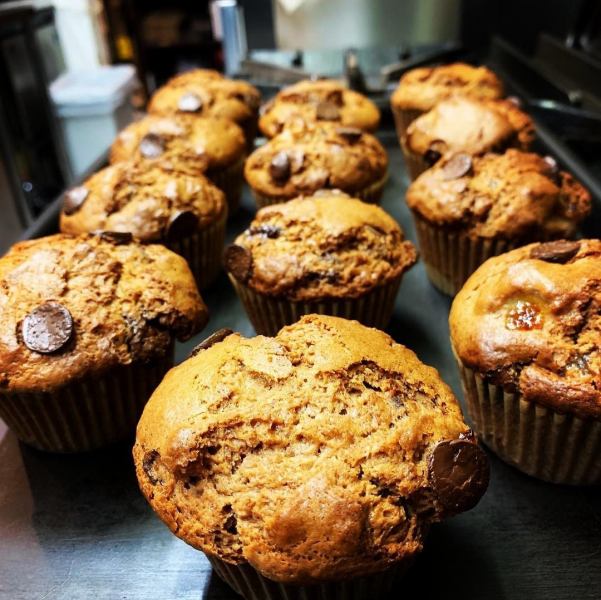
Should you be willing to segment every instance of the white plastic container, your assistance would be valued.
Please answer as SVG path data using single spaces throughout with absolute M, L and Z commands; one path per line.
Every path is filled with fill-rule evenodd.
M 50 91 L 57 115 L 60 120 L 73 178 L 81 176 L 109 147 L 119 131 L 133 120 L 133 110 L 130 100 L 131 93 L 137 85 L 136 72 L 132 65 L 120 65 L 118 66 L 103 66 L 83 71 L 75 71 L 64 74 L 51 84 Z

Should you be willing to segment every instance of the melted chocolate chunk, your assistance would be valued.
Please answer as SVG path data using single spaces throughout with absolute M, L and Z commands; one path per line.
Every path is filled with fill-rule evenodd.
M 73 331 L 73 321 L 69 310 L 57 302 L 48 302 L 41 305 L 29 313 L 23 320 L 21 330 L 23 341 L 28 348 L 36 353 L 47 354 L 53 353 L 64 347 L 71 338 Z
M 196 356 L 199 353 L 204 350 L 206 350 L 215 344 L 220 342 L 233 333 L 231 329 L 227 328 L 223 328 L 216 331 L 200 343 L 194 347 L 189 356 L 190 357 Z
M 575 241 L 561 240 L 542 243 L 534 247 L 530 253 L 530 258 L 554 263 L 565 264 L 577 254 L 580 248 L 580 243 Z
M 467 153 L 457 153 L 450 158 L 444 165 L 442 168 L 443 180 L 451 180 L 460 178 L 469 173 L 472 166 L 472 159 Z
M 319 102 L 316 106 L 316 117 L 320 120 L 335 121 L 340 119 L 340 112 L 338 107 L 334 103 L 328 102 Z
M 277 239 L 281 233 L 281 229 L 275 225 L 265 224 L 260 225 L 251 227 L 249 230 L 249 234 L 254 236 L 257 235 L 261 236 L 265 238 L 273 239 Z
M 65 215 L 71 215 L 77 212 L 81 207 L 89 195 L 89 190 L 84 186 L 78 186 L 66 192 L 63 201 L 63 211 Z
M 143 458 L 142 463 L 142 468 L 151 483 L 151 484 L 155 485 L 160 481 L 154 472 L 154 465 L 159 455 L 158 450 L 151 450 L 153 451 L 146 452 Z
M 360 140 L 363 133 L 360 129 L 352 127 L 340 127 L 336 129 L 336 133 L 350 143 L 353 144 Z
M 430 149 L 428 149 L 423 156 L 425 162 L 430 166 L 432 166 L 438 162 L 438 160 L 442 157 L 441 153 L 436 150 Z
M 111 231 L 100 231 L 95 233 L 103 240 L 112 243 L 116 245 L 122 245 L 130 243 L 133 239 L 133 235 L 129 232 Z
M 179 211 L 171 215 L 167 230 L 167 236 L 169 240 L 176 240 L 182 238 L 188 237 L 195 233 L 198 229 L 198 219 L 194 212 L 187 210 Z
M 233 244 L 226 248 L 224 255 L 224 261 L 226 269 L 240 282 L 244 283 L 251 277 L 253 260 L 251 253 L 246 248 Z
M 165 143 L 163 138 L 157 134 L 149 133 L 142 138 L 139 144 L 139 152 L 146 158 L 157 158 L 162 155 L 165 149 Z
M 462 439 L 443 441 L 437 444 L 430 458 L 428 466 L 430 481 L 438 502 L 443 508 L 446 514 L 456 514 L 473 508 L 478 502 L 488 486 L 489 480 L 489 463 L 486 455 L 478 445 Z
M 201 110 L 203 106 L 203 102 L 201 97 L 194 93 L 189 92 L 184 94 L 179 98 L 178 105 L 178 109 L 183 112 L 195 113 Z
M 279 151 L 272 159 L 269 166 L 269 171 L 270 175 L 275 182 L 279 184 L 283 184 L 290 178 L 291 172 L 291 165 L 289 155 L 284 151 Z

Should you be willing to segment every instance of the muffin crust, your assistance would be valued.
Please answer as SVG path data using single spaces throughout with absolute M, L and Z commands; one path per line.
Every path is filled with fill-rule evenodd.
M 280 331 L 276 338 L 256 337 L 248 340 L 234 333 L 181 364 L 168 374 L 147 405 L 138 427 L 134 456 L 140 488 L 162 520 L 183 540 L 210 555 L 235 564 L 248 562 L 269 579 L 304 584 L 326 580 L 335 580 L 377 572 L 418 553 L 430 523 L 473 506 L 485 490 L 488 476 L 486 460 L 463 421 L 457 401 L 435 370 L 422 364 L 413 353 L 383 333 L 343 319 L 311 315 Z M 452 503 L 440 475 L 454 463 L 456 481 L 446 480 L 457 494 Z M 446 463 L 442 455 L 459 447 L 470 460 Z
M 128 241 L 128 236 L 57 235 L 16 244 L 0 261 L 0 323 L 0 389 L 10 392 L 49 391 L 84 376 L 136 361 L 147 361 L 163 356 L 175 337 L 182 340 L 189 338 L 207 323 L 207 311 L 184 259 L 160 245 L 143 245 Z M 70 335 L 62 339 L 70 327 Z
M 496 384 L 520 393 L 526 400 L 549 406 L 557 411 L 601 420 L 601 240 L 582 240 L 578 241 L 557 241 L 526 246 L 489 260 L 472 275 L 454 301 L 450 316 L 451 338 L 458 357 L 466 366 L 475 370 Z

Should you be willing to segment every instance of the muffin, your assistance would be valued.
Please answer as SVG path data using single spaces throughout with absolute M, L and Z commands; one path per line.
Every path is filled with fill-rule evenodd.
M 242 131 L 234 122 L 224 119 L 174 115 L 169 117 L 163 117 L 150 115 L 130 125 L 120 132 L 110 150 L 110 164 L 133 160 L 142 162 L 147 167 L 158 165 L 169 171 L 177 171 L 190 175 L 203 174 L 225 192 L 228 203 L 229 214 L 233 214 L 238 208 L 243 180 L 243 172 L 245 156 L 245 139 Z
M 155 512 L 178 537 L 206 554 L 218 575 L 247 600 L 381 598 L 421 550 L 430 524 L 474 507 L 488 485 L 488 461 L 462 418 L 458 402 L 435 370 L 422 364 L 413 353 L 381 332 L 341 318 L 311 315 L 280 331 L 275 338 L 259 336 L 250 339 L 225 331 L 200 346 L 197 354 L 169 372 L 152 396 L 139 423 L 133 454 L 140 487 Z
M 0 282 L 3 292 L 0 296 L 0 415 L 21 441 L 42 450 L 57 452 L 77 452 L 102 447 L 132 435 L 144 404 L 173 362 L 174 339 L 187 339 L 200 330 L 207 321 L 207 311 L 184 259 L 160 245 L 144 245 L 132 242 L 129 233 L 106 232 L 99 235 L 72 236 L 61 234 L 17 244 L 0 260 Z
M 476 429 L 488 446 L 504 460 L 529 475 L 552 482 L 570 484 L 601 484 L 601 291 L 601 240 L 566 241 L 560 240 L 529 245 L 488 260 L 472 275 L 454 301 L 450 316 L 451 340 L 457 357 L 469 413 Z
M 402 144 L 405 160 L 411 179 L 415 178 L 434 164 L 443 156 L 448 153 L 464 152 L 473 156 L 491 151 L 500 152 L 510 147 L 528 151 L 534 137 L 534 127 L 530 117 L 509 100 L 485 101 L 477 101 L 461 97 L 456 97 L 439 103 L 432 110 L 413 121 L 403 137 Z
M 61 232 L 73 234 L 102 231 L 130 232 L 136 240 L 146 243 L 162 243 L 186 259 L 201 290 L 208 287 L 220 271 L 224 242 L 227 214 L 227 204 L 223 192 L 201 175 L 190 175 L 177 171 L 169 171 L 156 164 L 147 165 L 139 162 L 119 162 L 94 174 L 83 185 L 66 192 L 60 217 Z
M 267 137 L 271 138 L 280 133 L 288 122 L 299 120 L 305 122 L 328 121 L 346 127 L 351 127 L 370 132 L 377 130 L 380 118 L 379 110 L 373 102 L 363 95 L 351 90 L 336 80 L 306 80 L 284 88 L 270 101 L 262 107 L 259 122 L 260 131 Z
M 265 207 L 259 211 L 247 230 L 237 237 L 234 243 L 226 249 L 225 264 L 230 278 L 257 333 L 274 336 L 280 328 L 296 321 L 303 315 L 313 313 L 336 315 L 356 319 L 368 325 L 385 328 L 390 319 L 402 276 L 418 259 L 413 243 L 404 240 L 403 232 L 395 220 L 379 207 L 365 203 L 335 191 L 325 190 L 314 197 L 302 197 L 282 204 Z
M 490 257 L 531 242 L 550 240 L 575 236 L 578 224 L 589 214 L 591 207 L 591 196 L 571 175 L 559 169 L 554 159 L 510 149 L 503 154 L 488 153 L 481 157 L 472 157 L 464 153 L 450 154 L 417 178 L 408 189 L 406 198 L 413 215 L 421 251 L 428 276 L 434 285 L 446 294 L 454 295 L 477 267 Z
M 448 99 L 453 96 L 459 95 L 471 98 L 475 100 L 493 100 L 502 98 L 504 94 L 503 84 L 493 72 L 484 66 L 478 67 L 463 63 L 455 63 L 446 65 L 413 69 L 404 74 L 391 98 L 391 106 L 400 141 L 410 123 L 422 114 L 432 109 L 438 102 Z
M 223 118 L 233 121 L 241 127 L 244 133 L 248 148 L 252 149 L 257 130 L 258 113 L 261 97 L 258 89 L 245 81 L 229 79 L 219 75 L 207 74 L 206 70 L 198 69 L 175 76 L 155 92 L 148 105 L 149 113 L 163 116 L 177 114 Z
M 321 189 L 338 189 L 368 202 L 379 202 L 387 177 L 388 158 L 385 150 L 374 136 L 355 128 L 343 127 L 326 122 L 289 127 L 250 155 L 246 163 L 244 172 L 259 207 L 286 201 L 301 195 L 310 194 Z

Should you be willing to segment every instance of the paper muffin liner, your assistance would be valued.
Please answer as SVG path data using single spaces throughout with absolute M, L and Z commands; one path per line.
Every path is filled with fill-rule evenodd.
M 218 576 L 236 592 L 248 600 L 366 600 L 386 598 L 396 582 L 405 572 L 412 563 L 409 559 L 398 564 L 381 573 L 339 581 L 304 586 L 281 583 L 276 582 L 265 577 L 247 563 L 236 565 L 225 562 L 215 557 L 207 557 Z
M 254 149 L 255 138 L 256 138 L 258 131 L 258 109 L 252 116 L 245 120 L 237 123 L 242 129 L 245 137 L 247 150 L 248 153 L 251 153 Z
M 509 392 L 502 387 L 487 382 L 483 376 L 458 361 L 468 414 L 480 439 L 502 459 L 526 474 L 549 482 L 576 485 L 590 485 L 601 484 L 601 420 L 583 419 L 573 415 L 560 413 L 548 407 L 525 400 L 519 392 Z
M 255 291 L 248 286 L 241 283 L 229 274 L 230 279 L 238 295 L 257 334 L 275 336 L 282 327 L 298 321 L 305 314 L 320 314 L 336 316 L 359 321 L 368 326 L 383 329 L 387 326 L 391 318 L 402 275 L 387 284 L 378 286 L 371 291 L 358 298 L 330 298 L 313 301 L 294 301 L 283 298 L 272 297 Z
M 415 109 L 401 109 L 395 106 L 391 102 L 391 109 L 393 116 L 396 130 L 400 145 L 402 146 L 402 139 L 405 134 L 407 129 L 412 122 L 425 112 L 424 111 Z
M 357 191 L 347 192 L 351 197 L 360 199 L 365 202 L 375 204 L 379 204 L 383 193 L 384 188 L 388 179 L 388 174 L 383 178 L 361 190 Z M 263 195 L 251 188 L 258 208 L 262 208 L 266 206 L 287 202 L 294 199 L 286 196 L 267 196 Z M 299 197 L 303 192 L 299 192 Z
M 407 145 L 405 144 L 404 138 L 400 140 L 401 148 L 403 153 L 405 165 L 411 181 L 414 181 L 421 174 L 430 168 L 432 165 L 427 162 L 423 156 L 408 149 Z
M 187 261 L 196 281 L 198 287 L 201 291 L 207 288 L 213 283 L 220 271 L 226 231 L 227 212 L 225 209 L 219 219 L 205 228 L 189 236 L 176 240 L 168 241 L 167 247 L 183 257 Z
M 412 210 L 417 235 L 421 258 L 430 281 L 443 293 L 453 296 L 458 292 L 469 277 L 483 262 L 492 257 L 518 247 L 523 244 L 502 239 L 484 238 L 472 238 L 463 232 L 459 232 L 435 226 L 424 219 L 416 212 Z
M 230 165 L 221 169 L 214 169 L 205 173 L 206 177 L 224 192 L 228 203 L 228 215 L 233 215 L 239 208 L 244 178 L 243 173 L 244 170 L 245 154 L 236 161 Z
M 164 357 L 148 363 L 134 363 L 130 365 L 116 367 L 99 376 L 89 376 L 50 392 L 28 393 L 0 393 L 0 416 L 21 441 L 40 450 L 61 453 L 82 452 L 100 448 L 126 439 L 134 434 L 138 420 L 147 401 L 166 373 L 173 366 L 173 346 Z

